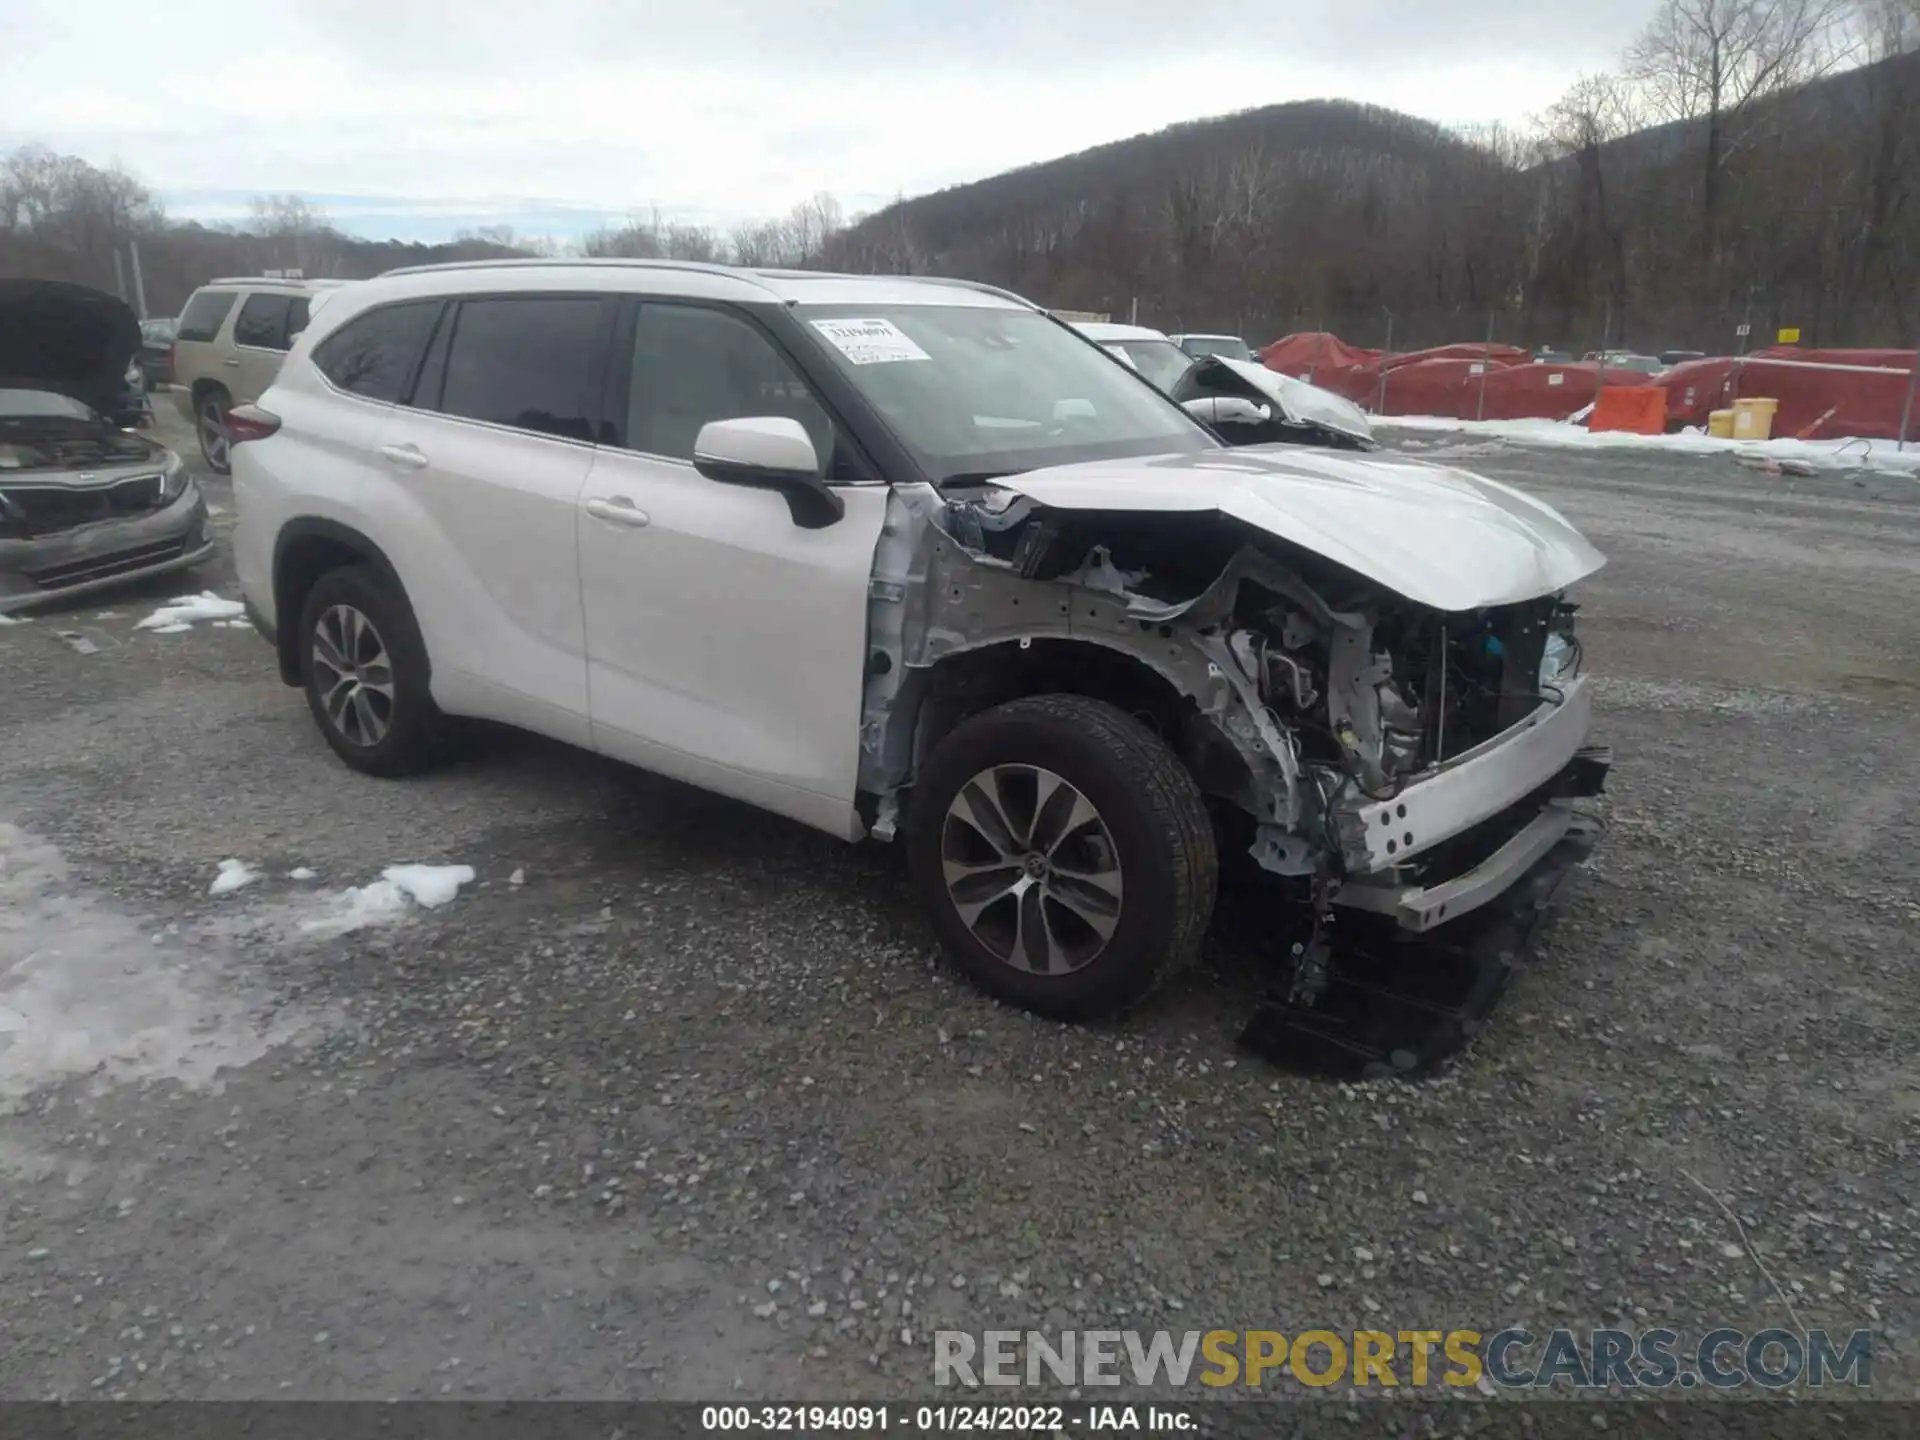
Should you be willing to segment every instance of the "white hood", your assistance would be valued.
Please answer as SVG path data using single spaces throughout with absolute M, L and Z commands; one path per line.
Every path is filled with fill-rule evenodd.
M 1340 564 L 1417 604 L 1455 613 L 1554 593 L 1599 569 L 1605 560 L 1555 509 L 1495 481 L 1417 461 L 1285 445 L 1056 467 L 1003 477 L 996 484 L 1059 510 L 1218 512 Z

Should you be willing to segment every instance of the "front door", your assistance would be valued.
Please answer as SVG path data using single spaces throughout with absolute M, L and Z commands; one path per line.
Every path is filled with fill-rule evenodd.
M 870 572 L 887 505 L 886 486 L 860 476 L 847 443 L 786 355 L 748 315 L 717 306 L 646 301 L 632 323 L 632 366 L 624 417 L 613 417 L 621 444 L 596 449 L 579 520 L 581 580 L 586 615 L 589 698 L 595 745 L 606 752 L 851 838 L 859 833 L 854 811 Z M 691 465 L 695 436 L 710 420 L 787 415 L 805 424 L 847 506 L 843 519 L 820 530 L 797 527 L 781 494 L 709 481 Z

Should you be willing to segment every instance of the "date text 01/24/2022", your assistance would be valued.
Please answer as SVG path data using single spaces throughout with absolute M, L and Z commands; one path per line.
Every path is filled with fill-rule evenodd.
M 1136 1406 L 985 1405 L 947 1404 L 930 1406 L 844 1405 L 703 1406 L 700 1421 L 704 1431 L 745 1433 L 810 1432 L 935 1434 L 954 1433 L 1051 1434 L 1069 1429 L 1182 1431 L 1194 1428 L 1194 1418 L 1182 1410 L 1152 1411 L 1144 1423 Z

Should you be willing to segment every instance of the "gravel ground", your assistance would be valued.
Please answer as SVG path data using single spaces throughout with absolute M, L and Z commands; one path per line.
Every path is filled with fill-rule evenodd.
M 1205 968 L 1124 1024 L 1065 1029 L 983 1001 L 944 969 L 887 850 L 847 848 L 782 821 L 533 739 L 504 737 L 449 772 L 397 785 L 354 776 L 335 762 L 251 631 L 207 625 L 160 636 L 134 627 L 159 602 L 204 586 L 235 594 L 227 565 L 0 631 L 0 1006 L 68 1014 L 65 1048 L 0 1033 L 0 1397 L 898 1397 L 928 1392 L 934 1328 L 1444 1328 L 1873 1326 L 1877 1395 L 1920 1395 L 1916 1366 L 1916 851 L 1920 849 L 1920 487 L 1884 479 L 1773 479 L 1709 461 L 1594 457 L 1425 437 L 1409 446 L 1523 484 L 1561 505 L 1611 557 L 1585 591 L 1588 664 L 1604 677 L 1601 729 L 1618 751 L 1608 837 L 1479 1046 L 1433 1083 L 1345 1086 L 1280 1074 L 1233 1048 L 1260 975 L 1244 939 L 1217 939 Z M 473 866 L 457 900 L 379 927 L 329 934 L 325 896 L 404 861 Z M 229 857 L 261 878 L 218 899 L 207 887 Z

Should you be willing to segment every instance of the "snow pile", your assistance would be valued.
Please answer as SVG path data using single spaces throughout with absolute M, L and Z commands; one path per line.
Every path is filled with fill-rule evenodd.
M 1674 435 L 1654 435 L 1609 431 L 1593 432 L 1580 425 L 1543 419 L 1476 421 L 1434 417 L 1400 416 L 1373 418 L 1376 430 L 1432 432 L 1542 446 L 1639 451 L 1648 453 L 1725 456 L 1766 466 L 1766 462 L 1825 470 L 1866 470 L 1908 474 L 1920 479 L 1920 445 L 1911 441 L 1902 453 L 1894 441 L 1855 439 L 1804 441 L 1785 437 L 1762 441 L 1719 439 L 1692 427 Z
M 218 897 L 238 890 L 258 879 L 260 874 L 238 859 L 230 858 L 219 862 L 219 872 L 209 886 L 209 894 Z
M 299 921 L 300 932 L 323 938 L 345 934 L 369 926 L 387 923 L 405 916 L 412 905 L 435 909 L 454 900 L 461 886 L 473 882 L 476 873 L 471 866 L 402 864 L 386 867 L 380 879 L 362 887 L 351 887 L 327 898 L 321 914 Z
M 191 628 L 195 621 L 231 621 L 244 615 L 244 605 L 240 602 L 222 599 L 209 590 L 198 595 L 178 597 L 136 623 L 135 629 L 146 629 L 161 634 L 179 633 Z
M 0 823 L 0 1102 L 23 1097 L 46 1085 L 89 1074 L 107 1081 L 173 1080 L 196 1088 L 214 1083 L 223 1068 L 244 1066 L 306 1031 L 315 1022 L 256 985 L 257 967 L 201 940 L 183 944 L 168 931 L 150 938 L 150 927 L 116 908 L 110 899 L 73 885 L 59 851 L 9 824 Z
M 0 627 L 4 627 L 14 625 L 22 622 L 15 618 L 4 614 L 0 614 Z

